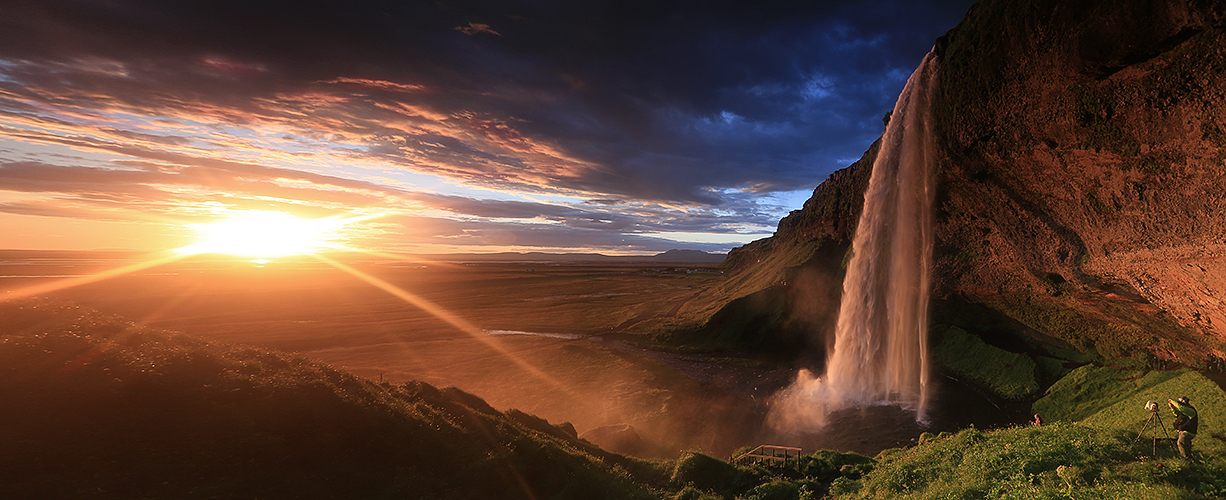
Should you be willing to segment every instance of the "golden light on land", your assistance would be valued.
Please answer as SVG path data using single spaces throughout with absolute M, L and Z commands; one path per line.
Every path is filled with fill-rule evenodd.
M 493 350 L 533 376 L 549 384 L 554 388 L 571 397 L 578 398 L 576 394 L 556 378 L 520 358 L 486 335 L 484 331 L 455 314 L 432 302 L 402 289 L 383 280 L 322 255 L 311 254 L 317 259 L 364 282 L 382 290 L 442 320 Z
M 198 242 L 181 248 L 176 251 L 186 255 L 209 253 L 223 254 L 241 257 L 263 259 L 308 254 L 324 249 L 342 246 L 345 240 L 343 226 L 372 217 L 333 217 L 317 219 L 302 219 L 286 212 L 252 210 L 239 213 L 229 218 L 214 223 L 191 225 L 197 232 Z
M 168 252 L 149 255 L 147 259 L 136 263 L 87 275 L 0 292 L 0 302 L 43 294 L 134 273 L 205 253 L 217 253 L 253 259 L 256 263 L 268 263 L 265 259 L 297 255 L 309 255 L 434 316 L 481 343 L 529 374 L 570 397 L 578 399 L 579 395 L 560 381 L 506 348 L 498 341 L 489 337 L 484 331 L 458 315 L 432 302 L 376 277 L 318 253 L 322 249 L 340 249 L 396 259 L 415 258 L 408 255 L 356 249 L 347 245 L 346 225 L 380 216 L 374 215 L 324 218 L 311 220 L 299 218 L 288 213 L 267 211 L 249 211 L 218 222 L 193 226 L 199 233 L 199 242 Z
M 0 301 L 4 301 L 40 295 L 64 289 L 87 284 L 152 268 L 182 259 L 185 255 L 179 254 L 153 256 L 149 259 L 137 263 L 84 276 L 64 279 L 4 292 L 0 297 Z

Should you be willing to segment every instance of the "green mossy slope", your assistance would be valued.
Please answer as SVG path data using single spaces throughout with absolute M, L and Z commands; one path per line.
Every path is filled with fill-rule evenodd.
M 816 498 L 812 486 L 827 486 L 830 499 L 1189 499 L 1226 497 L 1226 392 L 1201 374 L 1190 370 L 1144 372 L 1087 366 L 1071 372 L 1051 388 L 1033 407 L 1047 419 L 1047 424 L 986 431 L 970 428 L 956 433 L 922 434 L 915 447 L 885 450 L 876 457 L 838 466 L 846 460 L 831 452 L 819 452 L 804 458 L 776 479 L 734 495 L 716 496 L 719 490 L 691 491 L 690 498 L 785 499 Z M 1172 441 L 1160 438 L 1155 447 L 1152 430 L 1137 438 L 1150 414 L 1143 406 L 1148 401 L 1188 394 L 1200 411 L 1201 433 L 1194 441 L 1194 461 L 1181 461 Z M 816 467 L 805 460 L 828 462 L 827 467 Z M 1169 427 L 1171 419 L 1163 412 L 1164 424 Z
M 1003 350 L 987 344 L 978 337 L 970 334 L 958 327 L 946 327 L 942 325 L 938 328 L 933 327 L 930 331 L 935 340 L 932 350 L 933 358 L 948 371 L 989 389 L 996 394 L 1009 399 L 1023 399 L 1037 393 L 1040 388 L 1036 378 L 1037 363 L 1027 355 Z
M 915 448 L 887 450 L 877 457 L 876 467 L 861 480 L 836 480 L 831 491 L 836 498 L 888 499 L 1001 498 L 1174 499 L 1226 497 L 1226 439 L 1221 432 L 1226 423 L 1226 391 L 1194 370 L 1132 371 L 1086 365 L 1068 374 L 1047 391 L 1047 395 L 1034 404 L 1035 411 L 1043 415 L 1048 424 L 984 432 L 971 428 L 955 434 L 923 435 Z M 1147 400 L 1164 401 L 1187 394 L 1198 408 L 1201 420 L 1201 433 L 1194 441 L 1195 461 L 1181 461 L 1172 441 L 1161 439 L 1154 445 L 1154 431 L 1162 439 L 1163 430 L 1147 430 L 1143 439 L 1137 439 L 1150 414 L 1144 407 Z M 1163 403 L 1161 415 L 1167 427 L 1172 422 Z
M 1159 404 L 1159 416 L 1167 431 L 1157 430 L 1158 437 L 1176 436 L 1170 428 L 1173 418 L 1166 406 L 1166 400 L 1188 395 L 1197 410 L 1201 423 L 1198 438 L 1194 440 L 1194 449 L 1207 456 L 1226 457 L 1226 394 L 1219 386 L 1196 371 L 1185 369 L 1169 371 L 1134 371 L 1088 365 L 1075 370 L 1052 386 L 1045 397 L 1033 403 L 1034 411 L 1050 421 L 1057 419 L 1102 429 L 1130 429 L 1137 435 L 1151 415 L 1144 408 L 1148 400 Z M 1147 431 L 1146 436 L 1153 436 Z
M 1109 498 L 1154 499 L 1197 498 L 1201 492 L 1220 494 L 1223 490 L 1210 482 L 1226 469 L 1221 462 L 1187 465 L 1169 458 L 1161 461 L 1138 461 L 1137 456 L 1148 449 L 1147 443 L 1133 443 L 1130 431 L 1101 429 L 1060 422 L 1039 427 L 1024 427 L 988 432 L 968 429 L 951 436 L 932 439 L 914 448 L 895 452 L 881 458 L 877 468 L 861 481 L 837 485 L 838 498 L 888 499 L 994 498 L 1026 499 L 1045 498 Z

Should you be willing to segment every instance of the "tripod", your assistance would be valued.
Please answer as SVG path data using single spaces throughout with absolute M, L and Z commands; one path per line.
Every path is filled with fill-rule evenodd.
M 1144 425 L 1137 437 L 1138 438 L 1134 438 L 1134 443 L 1143 436 L 1147 428 L 1150 428 L 1153 437 L 1152 456 L 1156 458 L 1156 443 L 1157 439 L 1156 432 L 1156 428 L 1162 428 L 1164 434 L 1169 441 L 1170 437 L 1162 423 L 1161 419 L 1159 415 L 1159 411 L 1156 407 L 1154 410 L 1151 410 L 1151 415 Z M 1149 427 L 1153 424 L 1153 428 Z

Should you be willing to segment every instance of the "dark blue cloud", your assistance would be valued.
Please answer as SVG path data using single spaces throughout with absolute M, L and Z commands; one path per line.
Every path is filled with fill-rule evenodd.
M 830 2 L 680 1 L 340 1 L 56 1 L 4 3 L 5 19 L 0 21 L 0 53 L 5 59 L 72 60 L 91 56 L 127 62 L 142 71 L 150 90 L 133 81 L 129 99 L 150 99 L 173 92 L 176 99 L 202 99 L 242 106 L 243 101 L 339 77 L 376 79 L 439 89 L 430 102 L 440 112 L 474 112 L 515 119 L 519 133 L 553 142 L 576 158 L 605 167 L 605 175 L 562 180 L 570 188 L 641 198 L 722 203 L 708 188 L 756 186 L 761 190 L 807 189 L 863 151 L 880 132 L 880 120 L 934 39 L 962 19 L 970 1 L 907 2 L 886 0 Z M 215 74 L 202 75 L 187 63 L 210 58 Z
M 971 4 L 969 0 L 908 2 L 891 0 L 786 2 L 667 0 L 640 1 L 420 0 L 46 0 L 38 2 L 0 0 L 0 123 L 7 138 L 116 155 L 134 165 L 152 161 L 177 173 L 19 165 L 14 155 L 0 171 L 12 185 L 0 189 L 66 193 L 81 197 L 126 196 L 131 203 L 152 196 L 136 187 L 161 183 L 193 183 L 258 195 L 324 201 L 330 209 L 341 205 L 372 206 L 391 198 L 410 199 L 464 219 L 442 227 L 491 246 L 508 238 L 526 246 L 596 245 L 614 249 L 666 250 L 677 245 L 653 234 L 763 232 L 790 208 L 771 205 L 770 192 L 811 190 L 832 171 L 855 161 L 882 131 L 881 120 L 936 37 L 957 24 Z M 532 203 L 442 196 L 356 179 L 264 167 L 257 161 L 229 161 L 221 149 L 186 154 L 182 147 L 240 147 L 241 140 L 212 142 L 168 130 L 151 133 L 90 120 L 94 110 L 144 118 L 175 117 L 224 129 L 250 123 L 270 125 L 292 149 L 343 140 L 345 158 L 457 179 L 465 184 L 524 193 L 550 193 L 593 202 Z M 343 188 L 333 191 L 278 186 L 279 178 Z M 0 211 L 35 210 L 29 206 L 10 204 Z M 727 249 L 729 244 L 702 244 L 704 249 Z

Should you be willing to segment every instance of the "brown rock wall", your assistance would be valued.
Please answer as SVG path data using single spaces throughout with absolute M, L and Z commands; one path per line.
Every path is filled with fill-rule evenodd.
M 1219 5 L 1209 3 L 1131 2 L 1106 9 L 1092 2 L 1035 2 L 1024 24 L 1031 32 L 1009 32 L 986 54 L 967 45 L 983 42 L 973 32 L 983 27 L 965 23 L 951 33 L 942 85 L 944 167 L 940 181 L 944 191 L 939 237 L 943 247 L 938 264 L 940 285 L 945 293 L 1028 294 L 1064 279 L 1085 291 L 1113 280 L 1141 287 L 1134 277 L 1147 276 L 1149 290 L 1183 288 L 1195 283 L 1180 267 L 1183 252 L 1161 252 L 1157 250 L 1223 244 L 1226 225 L 1226 145 L 1220 110 L 1226 109 L 1226 39 Z M 1179 323 L 1226 341 L 1226 325 L 1187 319 L 1216 315 L 1179 294 L 1142 291 L 1143 296 L 1174 316 Z M 999 20 L 998 1 L 977 4 L 967 20 Z M 1005 58 L 1013 63 L 997 72 L 977 70 L 994 66 L 980 62 L 984 57 Z M 1226 292 L 1226 283 L 1209 279 L 1200 284 L 1216 293 Z M 1225 262 L 1205 261 L 1213 274 L 1226 271 Z M 953 90 L 968 86 L 979 90 L 970 96 Z M 1118 254 L 1146 256 L 1127 259 L 1111 257 Z M 997 83 L 996 89 L 983 87 L 984 81 Z
M 942 67 L 934 113 L 938 161 L 936 280 L 938 297 L 958 297 L 991 307 L 1025 325 L 1032 337 L 1049 336 L 1079 347 L 1117 354 L 1149 349 L 1160 357 L 1222 357 L 1226 340 L 1226 257 L 1226 145 L 1226 1 L 983 0 L 971 8 L 963 22 L 938 42 Z M 829 177 L 801 210 L 783 219 L 775 236 L 735 250 L 729 258 L 746 272 L 771 272 L 749 265 L 780 261 L 766 256 L 809 245 L 823 237 L 846 243 L 852 238 L 875 148 L 858 163 Z

